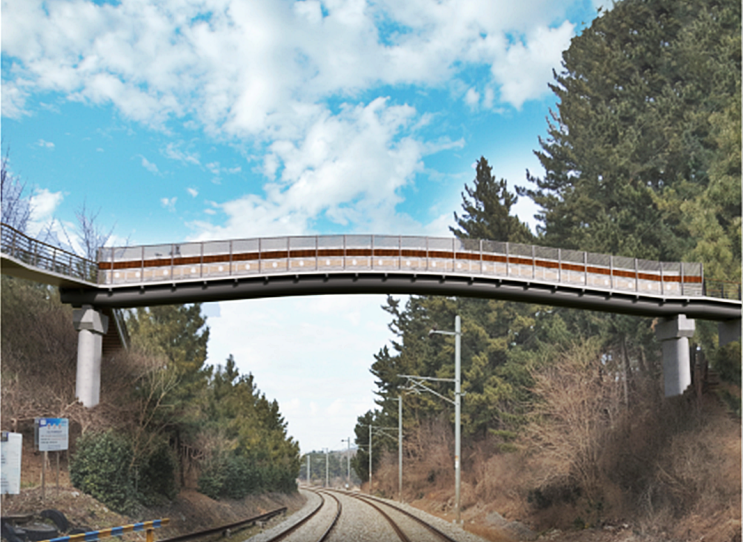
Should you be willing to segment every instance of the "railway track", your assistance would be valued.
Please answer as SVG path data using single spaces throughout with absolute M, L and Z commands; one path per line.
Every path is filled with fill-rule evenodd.
M 320 504 L 300 520 L 288 528 L 267 537 L 262 535 L 259 542 L 275 542 L 280 540 L 308 542 L 323 542 L 335 540 L 353 540 L 359 542 L 367 540 L 379 540 L 380 515 L 393 530 L 383 540 L 399 540 L 403 542 L 411 542 L 440 540 L 446 542 L 461 542 L 445 532 L 408 511 L 383 500 L 368 496 L 337 490 L 307 490 L 320 497 Z M 367 508 L 366 512 L 352 506 L 346 507 L 346 513 L 341 503 L 342 498 L 352 500 Z M 335 511 L 331 518 L 319 513 L 323 508 L 331 505 L 331 498 L 335 503 Z M 373 524 L 377 532 L 372 535 L 361 523 Z M 372 517 L 367 514 L 373 509 L 375 513 Z M 344 521 L 340 522 L 342 514 Z

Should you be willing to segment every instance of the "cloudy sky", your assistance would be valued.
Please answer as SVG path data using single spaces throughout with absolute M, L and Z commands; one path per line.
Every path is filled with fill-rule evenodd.
M 475 160 L 484 155 L 510 186 L 525 184 L 525 171 L 541 172 L 533 151 L 546 131 L 546 117 L 555 101 L 547 86 L 573 36 L 584 28 L 607 1 L 589 0 L 162 0 L 156 1 L 2 0 L 2 139 L 13 173 L 26 182 L 33 204 L 32 233 L 52 222 L 74 234 L 75 211 L 85 204 L 105 227 L 114 229 L 113 244 L 141 244 L 266 236 L 341 233 L 448 235 L 464 184 L 473 180 Z M 380 296 L 339 296 L 232 302 L 206 305 L 211 335 L 208 363 L 219 364 L 232 352 L 242 373 L 253 372 L 260 389 L 279 402 L 289 428 L 304 450 L 345 447 L 339 442 L 352 434 L 356 417 L 374 406 L 373 379 L 368 371 L 374 354 L 391 339 Z M 527 201 L 519 201 L 518 214 L 533 227 L 535 208 Z

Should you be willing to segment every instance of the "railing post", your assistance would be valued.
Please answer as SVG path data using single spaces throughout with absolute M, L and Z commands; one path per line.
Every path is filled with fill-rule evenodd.
M 144 282 L 144 255 L 145 249 L 143 245 L 141 248 L 141 259 L 140 278 L 140 282 Z
M 664 279 L 663 266 L 663 262 L 659 262 L 660 272 L 661 293 L 661 295 L 664 295 Z
M 229 276 L 233 276 L 233 240 L 230 240 L 229 245 L 229 258 L 230 256 L 229 263 Z
M 561 265 L 561 250 L 562 249 L 558 248 L 558 283 L 562 283 L 562 279 L 561 270 L 562 272 Z
M 634 260 L 635 268 L 635 273 L 636 285 L 635 292 L 639 291 L 639 283 L 638 264 L 638 260 L 636 257 Z
M 680 268 L 680 293 L 683 297 L 684 293 L 684 266 L 683 262 L 679 262 Z
M 319 238 L 316 234 L 315 239 L 315 253 L 316 251 L 315 258 L 315 270 L 317 271 L 319 268 Z
M 509 255 L 509 242 L 505 242 L 506 248 L 506 277 L 510 276 L 510 272 Z
M 535 247 L 536 246 L 532 245 L 532 271 L 533 269 L 532 278 L 535 279 L 536 277 L 536 262 Z
M 200 278 L 203 278 L 204 254 L 204 244 L 203 240 L 200 244 Z
M 14 229 L 13 231 L 11 247 L 11 254 L 15 259 L 16 255 L 16 239 L 17 233 Z
M 347 248 L 347 241 L 345 233 L 343 236 L 343 250 L 342 269 L 345 270 L 346 268 Z
M 610 289 L 612 290 L 614 289 L 613 284 L 613 255 L 611 255 L 609 256 L 610 260 Z
M 399 260 L 398 265 L 398 269 L 402 270 L 403 268 L 402 243 L 402 235 L 398 235 L 398 258 Z
M 483 274 L 483 240 L 481 239 L 479 240 L 480 250 L 480 274 Z
M 588 271 L 587 266 L 588 268 L 587 261 L 587 252 L 584 251 L 583 255 L 584 269 L 584 281 L 583 281 L 585 286 L 588 286 Z

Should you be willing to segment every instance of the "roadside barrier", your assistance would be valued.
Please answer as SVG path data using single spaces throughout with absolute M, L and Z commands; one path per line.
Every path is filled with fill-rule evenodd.
M 145 531 L 146 535 L 146 542 L 154 542 L 154 529 L 166 526 L 170 520 L 169 518 L 160 519 L 132 524 L 78 534 L 55 538 L 42 542 L 92 542 L 106 538 L 120 536 L 127 533 Z

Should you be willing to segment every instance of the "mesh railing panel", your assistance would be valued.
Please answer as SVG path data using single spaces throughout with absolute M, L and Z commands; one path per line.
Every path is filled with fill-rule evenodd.
M 539 259 L 547 260 L 551 260 L 558 261 L 558 249 L 549 247 L 545 247 L 535 246 L 535 256 Z
M 305 236 L 301 237 L 289 237 L 289 244 L 290 250 L 308 250 L 316 248 L 317 241 L 317 237 L 313 236 Z
M 584 260 L 584 252 L 568 249 L 562 249 L 560 256 L 562 262 L 576 263 L 583 264 Z
M 635 259 L 621 256 L 613 256 L 613 266 L 615 270 L 621 270 L 635 272 Z
M 284 237 L 279 237 L 275 238 L 264 238 L 260 239 L 260 252 L 278 251 L 286 251 L 288 248 L 288 238 Z
M 585 283 L 593 286 L 671 295 L 697 296 L 703 295 L 740 301 L 742 287 L 737 283 L 706 280 L 702 284 L 703 264 L 692 262 L 662 262 L 578 251 L 486 240 L 408 236 L 336 235 L 287 237 L 125 247 L 104 247 L 99 252 L 99 263 L 114 263 L 114 271 L 105 271 L 99 276 L 107 283 L 131 283 L 195 278 L 260 272 L 307 271 L 323 268 L 344 269 L 347 265 L 356 268 L 395 268 L 415 270 L 448 271 L 492 275 L 505 273 L 505 264 L 496 260 L 475 261 L 470 257 L 452 259 L 444 254 L 432 255 L 427 264 L 425 257 L 409 253 L 400 258 L 400 254 L 378 256 L 374 261 L 363 254 L 352 253 L 340 258 L 330 253 L 316 262 L 311 254 L 285 263 L 277 256 L 264 265 L 257 261 L 259 252 L 318 249 L 398 249 L 448 253 L 478 253 L 527 258 L 536 257 L 534 268 L 530 262 L 509 266 L 509 276 L 527 279 L 533 278 L 550 282 Z M 98 279 L 98 267 L 95 263 L 27 236 L 3 224 L 0 241 L 3 252 L 31 266 L 95 283 Z M 585 261 L 590 267 L 558 270 L 555 264 L 558 258 L 563 262 L 581 265 Z M 156 265 L 171 258 L 174 264 Z M 635 269 L 642 274 L 637 282 L 634 276 Z M 604 268 L 592 272 L 590 266 Z M 610 266 L 614 271 L 614 277 L 609 276 Z
M 610 267 L 611 263 L 611 256 L 603 254 L 592 253 L 588 252 L 586 256 L 587 261 L 588 265 L 598 266 L 603 267 Z
M 482 249 L 484 253 L 497 254 L 502 255 L 506 253 L 506 243 L 497 241 L 483 240 L 482 245 Z

